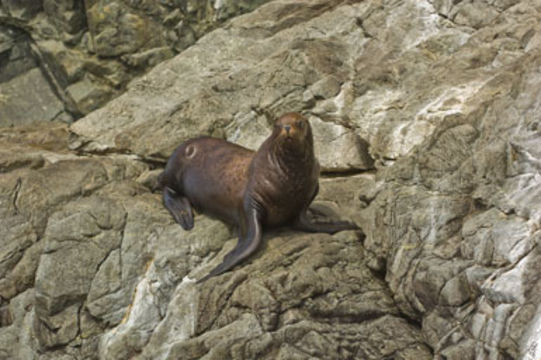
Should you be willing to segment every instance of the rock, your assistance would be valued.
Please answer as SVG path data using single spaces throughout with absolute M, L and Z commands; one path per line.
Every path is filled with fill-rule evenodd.
M 46 14 L 60 30 L 72 34 L 74 34 L 84 29 L 86 25 L 84 1 L 80 0 L 43 0 L 43 7 Z
M 132 72 L 144 71 L 150 63 L 169 56 L 171 48 L 198 39 L 196 43 L 131 83 L 124 94 L 69 126 L 54 122 L 0 129 L 0 249 L 0 357 L 54 359 L 221 359 L 362 358 L 535 359 L 539 351 L 541 238 L 540 142 L 541 54 L 539 47 L 541 9 L 535 1 L 454 2 L 450 1 L 272 1 L 200 38 L 201 31 L 216 25 L 209 17 L 243 4 L 238 2 L 115 2 L 125 12 L 112 14 L 98 34 L 124 15 L 153 23 L 160 46 L 133 43 L 121 59 L 81 55 L 77 35 L 58 30 L 40 12 L 30 21 L 8 20 L 36 38 L 31 51 L 47 75 L 41 53 L 66 54 L 66 60 L 57 62 L 68 80 L 54 90 L 72 90 L 81 105 L 91 97 L 93 86 L 103 85 L 119 93 Z M 283 229 L 265 232 L 261 250 L 233 270 L 200 284 L 194 282 L 212 269 L 237 242 L 237 230 L 197 213 L 193 230 L 187 232 L 176 224 L 153 189 L 167 156 L 184 138 L 211 134 L 256 149 L 269 134 L 274 117 L 289 110 L 304 112 L 313 124 L 318 154 L 325 170 L 309 216 L 355 221 L 363 230 L 333 234 L 309 234 Z M 13 82 L 29 70 L 16 65 L 7 77 Z M 125 20 L 117 31 L 132 30 L 123 40 L 138 34 Z M 4 60 L 15 45 L 11 36 L 9 45 L 0 48 Z M 106 4 L 92 0 L 85 9 Z
M 37 242 L 37 236 L 30 225 L 26 223 L 24 218 L 19 216 L 9 216 L 9 212 L 4 218 L 2 222 L 5 229 L 10 229 L 10 232 L 5 237 L 1 248 L 0 249 L 0 258 L 2 261 L 0 269 L 0 274 L 2 278 L 2 294 L 4 298 L 10 298 L 16 295 L 7 289 L 6 278 L 12 269 L 13 270 L 25 254 L 25 250 L 29 248 Z
M 180 20 L 173 29 L 167 33 L 168 40 L 173 43 L 173 47 L 178 53 L 192 45 L 196 42 L 196 35 L 195 31 L 191 26 L 187 25 L 184 20 Z
M 160 47 L 162 48 L 157 48 L 126 56 L 125 55 L 122 59 L 132 67 L 143 68 L 152 67 L 165 60 L 171 58 L 174 54 L 172 50 L 168 47 Z
M 474 259 L 481 265 L 501 265 L 517 262 L 531 250 L 533 244 L 527 240 L 529 231 L 526 224 L 522 221 L 513 217 L 509 217 L 495 209 L 491 210 L 474 217 L 469 221 L 464 224 L 464 230 L 463 237 L 469 240 L 463 245 L 462 252 L 465 256 Z M 469 246 L 475 246 L 473 249 Z
M 0 83 L 7 82 L 15 77 L 24 73 L 32 68 L 36 67 L 36 63 L 31 53 L 30 48 L 23 33 L 17 31 L 8 27 L 0 26 Z
M 201 290 L 186 276 L 171 299 L 175 305 L 168 308 L 173 310 L 161 322 L 158 314 L 162 291 L 151 290 L 156 269 L 153 265 L 137 287 L 137 293 L 127 321 L 106 335 L 101 345 L 102 358 L 115 358 L 135 355 L 144 346 L 143 356 L 157 358 L 177 358 L 181 352 L 187 358 L 198 358 L 208 351 L 211 358 L 237 355 L 247 359 L 257 355 L 266 359 L 277 347 L 286 357 L 289 352 L 287 344 L 313 356 L 324 357 L 336 352 L 343 337 L 348 330 L 347 324 L 363 318 L 370 331 L 355 330 L 357 335 L 372 333 L 383 341 L 391 330 L 402 340 L 394 344 L 403 352 L 412 351 L 419 339 L 408 325 L 397 323 L 397 319 L 384 314 L 395 314 L 392 302 L 377 279 L 369 277 L 369 271 L 353 261 L 335 262 L 332 257 L 342 254 L 355 254 L 354 248 L 360 245 L 355 235 L 344 233 L 335 240 L 325 235 L 310 239 L 306 237 L 302 242 L 291 241 L 291 235 L 271 238 L 266 254 L 270 255 L 257 260 L 238 275 L 228 274 L 229 280 L 223 282 L 212 280 Z M 342 281 L 363 285 L 345 293 L 330 291 L 328 287 L 338 289 L 343 288 Z M 323 317 L 336 319 L 341 325 L 332 329 L 316 320 Z M 369 349 L 361 346 L 349 348 L 349 354 L 368 354 Z M 245 276 L 261 266 L 271 272 L 267 274 L 255 273 L 250 281 Z M 303 264 L 310 258 L 318 259 L 312 270 L 306 269 Z M 381 354 L 394 352 L 398 348 L 379 346 Z M 415 349 L 419 356 L 428 358 L 428 354 L 422 346 Z M 153 323 L 156 330 L 148 340 L 148 323 Z M 332 273 L 335 281 L 327 283 L 322 279 Z M 214 257 L 213 263 L 220 260 L 224 250 Z M 156 290 L 164 286 L 159 281 L 153 283 Z M 313 318 L 313 321 L 302 320 L 304 313 Z M 212 349 L 205 347 L 207 343 L 212 344 Z M 215 311 L 216 307 L 222 309 L 221 313 Z M 358 282 L 359 275 L 365 279 Z M 347 246 L 341 249 L 339 243 Z M 182 319 L 178 326 L 178 316 Z M 283 264 L 277 267 L 273 263 Z M 225 338 L 223 334 L 232 334 Z
M 144 45 L 145 49 L 156 47 L 164 44 L 164 40 L 161 36 L 160 28 L 149 19 L 134 12 L 121 1 L 95 1 L 87 10 L 87 19 L 97 54 L 106 57 L 116 56 L 128 53 L 136 52 L 142 50 Z
M 26 248 L 17 249 L 21 252 L 24 252 L 22 256 L 16 256 L 17 263 L 14 265 L 8 261 L 7 264 L 11 265 L 11 269 L 9 271 L 0 281 L 0 296 L 4 299 L 10 299 L 30 288 L 34 285 L 35 275 L 43 248 L 43 242 L 35 242 L 35 243 Z
M 73 101 L 78 112 L 82 114 L 86 114 L 96 109 L 101 105 L 106 102 L 109 97 L 113 92 L 111 88 L 105 85 L 99 84 L 99 81 L 92 81 L 90 77 L 85 77 L 85 78 L 67 87 L 66 92 Z
M 248 12 L 261 5 L 268 1 L 264 0 L 260 0 L 252 1 L 248 3 L 244 2 L 240 2 L 228 0 L 223 1 L 213 1 L 213 10 L 215 11 L 214 18 L 218 20 L 225 20 L 234 16 L 240 13 Z M 188 1 L 185 3 L 190 3 L 191 6 L 198 7 L 203 7 L 197 2 L 192 2 Z
M 342 74 L 340 57 L 345 56 L 345 44 L 324 38 L 320 39 L 300 39 L 287 32 L 278 32 L 274 35 L 257 40 L 258 48 L 253 46 L 255 40 L 247 36 L 237 37 L 234 42 L 229 39 L 240 30 L 247 34 L 266 24 L 264 20 L 259 20 L 255 13 L 255 24 L 243 19 L 232 22 L 230 28 L 216 32 L 214 36 L 205 38 L 173 60 L 169 68 L 158 65 L 152 74 L 133 84 L 125 95 L 109 109 L 105 109 L 81 120 L 73 128 L 73 132 L 93 140 L 84 148 L 105 150 L 118 148 L 127 149 L 145 157 L 159 157 L 166 158 L 178 143 L 193 134 L 222 134 L 225 129 L 235 129 L 241 125 L 231 120 L 246 121 L 242 114 L 250 114 L 250 109 L 263 108 L 267 123 L 271 123 L 277 114 L 290 110 L 298 110 L 302 105 L 300 98 L 307 87 L 334 72 Z M 329 26 L 327 19 L 317 17 L 327 5 L 320 9 L 299 7 L 291 20 L 296 24 L 307 22 L 317 26 Z M 351 133 L 343 146 L 357 150 L 361 153 L 351 159 L 355 166 L 362 166 L 362 143 Z M 112 131 L 105 131 L 99 127 L 103 124 L 99 120 L 114 112 L 123 114 L 117 118 L 118 126 Z M 190 76 L 192 69 L 203 66 L 202 71 L 213 75 L 212 81 Z M 224 66 L 224 59 L 243 50 L 243 59 Z M 216 53 L 215 46 L 226 41 L 232 45 L 226 50 Z M 141 131 L 147 134 L 146 143 L 133 142 Z M 184 118 L 184 128 L 172 128 L 171 124 Z M 243 106 L 231 106 L 231 95 L 240 100 Z M 145 98 L 145 108 L 139 109 L 141 101 L 134 98 L 141 96 Z M 355 20 L 351 18 L 342 27 L 350 29 Z M 212 96 L 218 100 L 209 107 L 208 96 Z M 178 71 L 188 76 L 179 77 L 173 76 Z M 341 164 L 341 169 L 350 168 L 350 164 Z M 276 73 L 270 70 L 277 67 L 281 70 Z M 335 10 L 341 15 L 346 9 Z M 154 141 L 154 137 L 160 137 L 160 142 Z M 282 66 L 284 61 L 288 62 L 288 66 Z M 256 144 L 253 140 L 246 143 Z M 169 93 L 167 98 L 162 93 Z
M 316 149 L 316 156 L 320 163 L 322 172 L 335 172 L 357 170 L 367 170 L 373 168 L 373 161 L 370 156 L 368 150 L 368 144 L 352 131 L 340 125 L 330 122 L 328 123 L 316 117 L 311 117 L 310 121 L 313 127 L 314 139 L 317 145 Z M 342 154 L 342 157 L 336 157 L 336 153 Z
M 11 17 L 18 20 L 27 21 L 37 14 L 42 8 L 42 1 L 24 0 L 2 0 L 2 6 L 5 12 Z
M 455 345 L 449 347 L 444 350 L 441 354 L 445 359 L 451 359 L 455 360 L 462 359 L 475 359 L 475 353 L 472 340 L 466 340 Z
M 540 319 L 538 313 L 535 318 L 531 322 L 529 329 L 527 329 L 527 336 L 525 336 L 526 341 L 523 342 L 522 350 L 522 354 L 525 354 L 525 359 L 528 360 L 534 359 L 541 354 L 541 348 L 538 341 L 541 332 Z M 526 313 L 526 311 L 523 312 Z
M 119 94 L 130 80 L 195 43 L 198 38 L 230 18 L 253 9 L 269 0 L 262 0 L 242 4 L 218 1 L 195 2 L 189 4 L 185 1 L 165 2 L 98 1 L 68 0 L 19 1 L 3 0 L 0 18 L 0 83 L 6 82 L 32 68 L 39 65 L 54 92 L 64 104 L 59 120 L 69 122 L 95 109 Z M 10 114 L 8 119 L 0 122 L 1 126 L 20 122 Z M 8 106 L 17 108 L 17 100 L 10 100 Z
M 467 3 L 465 4 L 459 4 L 453 11 L 453 19 L 457 24 L 469 26 L 475 28 L 480 28 L 489 24 L 496 18 L 499 13 L 499 11 L 493 7 L 487 4 L 477 3 Z
M 51 76 L 55 78 L 62 87 L 65 87 L 81 78 L 84 73 L 82 57 L 80 52 L 67 48 L 62 42 L 54 40 L 44 40 L 36 43 L 47 67 L 51 72 Z
M 120 88 L 128 81 L 130 77 L 127 72 L 127 69 L 118 61 L 111 60 L 109 61 L 104 61 L 94 56 L 86 58 L 85 57 L 83 66 L 93 78 L 104 79 L 106 84 L 116 89 Z
M 121 238 L 120 232 L 123 226 L 125 214 L 121 207 L 106 199 L 93 197 L 88 201 L 66 206 L 65 210 L 52 214 L 44 235 L 45 247 L 36 275 L 36 292 L 37 311 L 46 315 L 54 315 L 67 305 L 78 301 L 89 292 L 92 280 L 96 274 L 97 269 L 111 251 L 120 246 Z
M 339 93 L 341 86 L 340 82 L 335 76 L 329 75 L 331 76 L 326 77 L 313 84 L 302 96 L 308 99 L 304 101 L 308 101 L 312 99 L 327 99 L 335 97 Z
M 38 347 L 37 341 L 33 334 L 32 330 L 35 316 L 32 310 L 34 302 L 34 292 L 32 288 L 11 299 L 7 309 L 11 318 L 11 323 L 4 323 L 0 328 L 0 356 L 7 359 L 26 358 L 31 358 L 36 356 L 36 350 Z M 14 344 L 20 344 L 20 346 L 14 346 Z
M 226 140 L 238 144 L 256 152 L 259 147 L 272 132 L 266 117 L 262 115 L 258 115 L 255 111 L 249 111 L 246 113 L 239 113 L 235 115 L 235 121 L 224 129 Z
M 53 316 L 49 317 L 41 322 L 38 322 L 36 331 L 38 335 L 38 339 L 42 347 L 47 348 L 52 348 L 52 347 L 65 345 L 74 340 L 79 331 L 78 325 L 79 319 L 79 305 L 72 305 L 64 310 L 60 313 Z
M 3 83 L 0 101 L 0 126 L 23 125 L 38 121 L 50 121 L 55 119 L 61 115 L 64 110 L 64 105 L 55 94 L 38 68 L 33 68 L 25 73 L 16 77 L 5 83 Z

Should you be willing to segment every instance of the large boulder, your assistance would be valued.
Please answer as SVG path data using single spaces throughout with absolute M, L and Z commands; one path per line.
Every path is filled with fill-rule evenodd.
M 121 96 L 70 126 L 53 123 L 0 130 L 0 225 L 3 241 L 0 245 L 0 358 L 56 359 L 60 358 L 141 359 L 353 359 L 538 359 L 540 354 L 541 188 L 541 126 L 538 116 L 541 110 L 541 8 L 536 0 L 483 2 L 417 1 L 304 1 L 282 0 L 268 3 L 199 39 L 195 44 L 130 84 Z M 196 215 L 194 230 L 185 233 L 161 204 L 160 194 L 152 192 L 162 165 L 174 147 L 187 138 L 204 134 L 224 138 L 254 149 L 267 137 L 275 116 L 293 110 L 306 112 L 314 129 L 315 145 L 324 171 L 314 209 L 356 222 L 363 230 L 333 234 L 304 234 L 285 229 L 266 233 L 261 251 L 233 270 L 200 284 L 194 282 L 211 270 L 236 243 L 236 230 L 203 215 Z M 68 54 L 58 72 L 66 79 L 89 80 L 72 62 L 74 55 L 53 43 L 45 44 L 50 51 Z M 195 2 L 187 2 L 182 11 L 194 11 Z M 97 66 L 114 79 L 116 71 Z

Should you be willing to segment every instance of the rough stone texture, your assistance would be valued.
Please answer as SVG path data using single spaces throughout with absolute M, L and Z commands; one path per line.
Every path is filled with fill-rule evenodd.
M 10 28 L 0 26 L 0 82 L 6 82 L 19 75 L 36 66 L 34 59 L 31 56 L 30 48 L 27 41 L 25 34 Z
M 0 93 L 0 126 L 6 126 L 21 125 L 39 121 L 53 120 L 59 117 L 64 111 L 64 107 L 62 103 L 54 93 L 39 69 L 40 68 L 34 68 L 3 84 Z
M 173 1 L 87 0 L 1 0 L 0 5 L 0 85 L 25 67 L 39 65 L 46 75 L 51 87 L 63 103 L 61 108 L 71 114 L 57 119 L 42 115 L 41 121 L 59 120 L 69 122 L 103 105 L 112 98 L 122 93 L 128 81 L 193 44 L 198 38 L 234 16 L 250 11 L 269 0 L 239 1 L 220 1 L 216 0 L 200 1 L 183 0 Z M 10 122 L 0 121 L 0 126 L 27 123 L 10 115 Z M 18 83 L 21 92 L 33 91 L 32 85 Z
M 541 354 L 541 251 L 541 72 L 541 3 L 537 1 L 304 1 L 282 0 L 270 2 L 199 39 L 195 44 L 132 83 L 123 95 L 70 126 L 55 123 L 0 129 L 0 359 L 519 359 L 537 360 Z M 193 231 L 184 232 L 162 206 L 159 194 L 151 192 L 162 165 L 174 146 L 188 137 L 204 134 L 225 138 L 255 149 L 268 134 L 274 116 L 290 110 L 305 111 L 313 125 L 317 152 L 324 171 L 312 216 L 334 216 L 354 220 L 365 233 L 305 234 L 284 230 L 265 233 L 262 250 L 236 269 L 199 285 L 194 282 L 216 265 L 235 244 L 236 232 L 219 222 L 198 214 Z M 99 69 L 112 82 L 123 82 L 122 70 L 83 56 L 84 67 L 77 66 L 78 55 L 65 43 L 50 39 L 39 44 L 44 60 L 51 54 L 64 54 L 58 67 L 49 66 L 64 89 L 90 80 L 86 68 Z M 125 53 L 134 64 L 152 64 L 168 57 L 159 50 L 141 48 L 136 41 L 137 55 Z M 152 25 L 178 23 L 185 12 L 198 13 L 197 2 L 188 2 Z M 78 2 L 64 1 L 59 23 L 67 24 L 62 33 L 79 30 L 77 20 L 67 21 Z M 119 44 L 139 33 L 128 8 L 110 15 L 135 27 L 118 38 Z M 35 67 L 32 63 L 12 64 L 9 82 Z M 127 7 L 128 2 L 87 1 L 85 9 L 110 6 Z M 165 50 L 160 33 L 151 45 Z M 74 87 L 83 99 L 90 86 Z M 112 44 L 104 40 L 100 52 Z M 162 17 L 158 12 L 147 21 Z
M 68 122 L 71 118 L 64 110 L 64 105 L 47 79 L 37 66 L 37 62 L 33 58 L 27 35 L 23 32 L 11 27 L 2 26 L 0 20 L 0 126 L 4 127 L 9 126 L 26 124 L 39 121 L 63 120 Z M 14 6 L 23 3 L 14 2 L 9 4 Z

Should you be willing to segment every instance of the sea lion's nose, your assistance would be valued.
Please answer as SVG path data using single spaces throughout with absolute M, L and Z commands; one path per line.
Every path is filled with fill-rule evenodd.
M 289 125 L 284 125 L 284 129 L 285 129 L 288 134 L 291 128 L 291 126 Z

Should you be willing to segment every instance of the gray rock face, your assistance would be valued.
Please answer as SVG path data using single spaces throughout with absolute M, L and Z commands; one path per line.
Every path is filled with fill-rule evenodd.
M 39 69 L 36 67 L 28 71 L 7 82 L 2 84 L 1 102 L 0 111 L 0 126 L 9 126 L 27 124 L 38 121 L 54 120 L 60 116 L 64 111 L 64 107 L 62 103 L 54 93 Z
M 172 59 L 171 38 L 179 52 L 201 36 L 186 15 L 212 14 L 219 21 L 247 8 L 243 2 L 157 2 L 85 1 L 89 31 L 74 14 L 84 7 L 77 1 L 46 2 L 34 9 L 7 1 L 3 10 L 15 24 L 33 24 L 47 13 L 64 37 L 35 40 L 39 62 L 18 60 L 31 49 L 13 41 L 0 49 L 1 59 L 9 59 L 2 89 L 30 75 L 41 78 L 36 64 L 46 64 L 66 96 L 52 87 L 62 101 L 80 112 L 93 111 L 69 127 L 56 122 L 0 129 L 0 359 L 523 359 L 536 360 L 540 356 L 541 229 L 541 74 L 541 5 L 534 0 L 482 2 L 424 1 L 272 1 L 204 36 Z M 163 162 L 180 141 L 203 134 L 218 136 L 254 149 L 268 136 L 273 119 L 282 112 L 302 110 L 309 116 L 323 173 L 313 212 L 353 220 L 364 230 L 331 235 L 298 233 L 286 229 L 265 233 L 263 249 L 241 266 L 199 285 L 194 282 L 211 270 L 236 243 L 236 231 L 203 215 L 196 216 L 194 230 L 185 233 L 172 219 L 153 190 Z M 111 96 L 110 86 L 127 82 L 126 65 L 145 68 L 167 58 L 146 75 L 132 82 L 123 95 L 103 106 L 93 99 Z M 83 56 L 78 49 L 82 43 L 101 57 Z M 1 107 L 8 118 L 5 126 L 23 122 Z M 160 31 L 174 24 L 176 38 Z M 80 34 L 79 45 L 68 44 Z M 154 30 L 140 33 L 139 25 Z
M 70 119 L 64 110 L 64 105 L 57 95 L 47 79 L 37 66 L 37 63 L 33 56 L 28 36 L 23 32 L 10 27 L 3 26 L 0 20 L 0 126 L 4 127 L 16 125 L 22 125 L 38 121 L 65 120 Z M 4 6 L 13 10 L 24 3 L 18 2 L 6 2 Z M 31 9 L 30 4 L 26 4 L 24 9 Z
M 0 82 L 6 82 L 23 73 L 35 67 L 36 63 L 32 57 L 30 48 L 23 33 L 7 27 L 0 26 L 0 64 L 2 65 L 0 75 Z
M 197 39 L 232 17 L 252 10 L 269 0 L 245 1 L 192 1 L 64 0 L 1 0 L 0 5 L 0 85 L 9 87 L 13 84 L 2 84 L 27 69 L 39 65 L 52 91 L 44 91 L 41 84 L 38 99 L 47 102 L 51 96 L 60 97 L 53 102 L 62 102 L 61 109 L 68 113 L 59 118 L 50 116 L 49 112 L 37 113 L 29 120 L 24 121 L 13 114 L 20 111 L 16 105 L 8 114 L 1 113 L 0 122 L 0 126 L 23 125 L 31 121 L 44 121 L 57 120 L 69 122 L 102 106 L 112 98 L 122 93 L 128 81 L 193 44 Z M 20 78 L 16 85 L 22 94 L 37 90 Z M 30 100 L 34 96 L 26 95 Z

